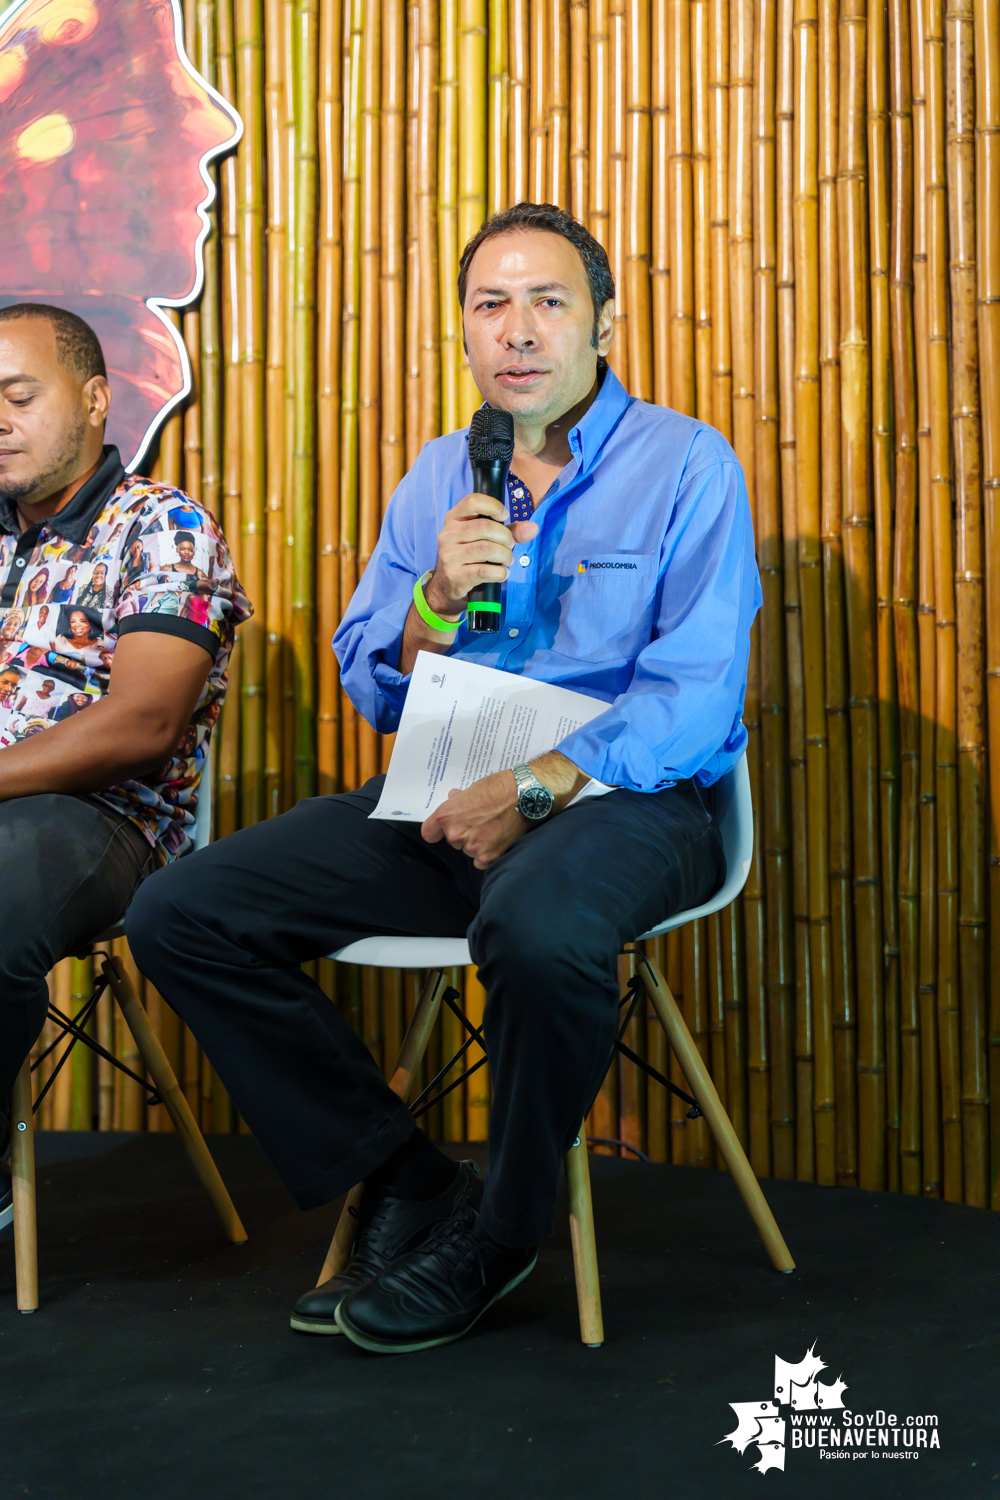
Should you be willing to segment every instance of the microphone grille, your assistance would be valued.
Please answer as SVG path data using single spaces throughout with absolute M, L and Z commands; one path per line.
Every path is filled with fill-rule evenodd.
M 484 405 L 475 412 L 470 423 L 468 442 L 470 462 L 476 464 L 499 461 L 510 461 L 514 445 L 514 428 L 513 417 L 509 412 Z

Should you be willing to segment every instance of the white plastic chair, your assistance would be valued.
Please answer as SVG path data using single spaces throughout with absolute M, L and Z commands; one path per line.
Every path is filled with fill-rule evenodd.
M 642 985 L 663 1027 L 700 1108 L 777 1270 L 788 1273 L 795 1266 L 699 1052 L 660 971 L 652 961 L 640 955 L 638 970 Z M 390 1084 L 405 1101 L 408 1097 L 440 1008 L 445 969 L 471 964 L 467 939 L 377 935 L 357 940 L 328 957 L 338 962 L 398 969 L 430 970 Z M 753 815 L 746 755 L 715 786 L 715 815 L 721 830 L 727 873 L 723 886 L 709 901 L 694 909 L 677 913 L 636 940 L 659 936 L 692 920 L 715 913 L 732 902 L 744 887 L 753 852 Z M 588 1162 L 583 1128 L 566 1158 L 571 1232 L 582 1342 L 593 1348 L 604 1341 Z M 320 1284 L 341 1270 L 351 1251 L 356 1208 L 362 1192 L 360 1184 L 350 1193 L 318 1280 Z
M 167 1110 L 184 1147 L 232 1243 L 246 1242 L 246 1233 L 176 1077 L 119 958 L 102 953 L 98 983 L 111 989 L 131 1032 L 158 1099 Z M 19 1312 L 34 1313 L 38 1305 L 37 1244 L 33 1126 L 34 1105 L 30 1057 L 24 1063 L 11 1092 L 11 1160 L 17 1301 Z M 212 828 L 211 752 L 209 748 L 199 787 L 195 821 L 192 831 L 193 853 L 210 843 Z M 93 939 L 89 951 L 124 935 L 124 917 Z

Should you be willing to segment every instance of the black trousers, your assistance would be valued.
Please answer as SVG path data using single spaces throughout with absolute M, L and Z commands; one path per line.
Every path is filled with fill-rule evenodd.
M 121 917 L 143 877 L 159 865 L 159 858 L 139 830 L 123 815 L 81 797 L 58 794 L 43 794 L 0 802 L 0 1117 L 5 1117 L 9 1092 L 24 1060 L 44 1026 L 48 1002 L 46 975 L 59 960 L 85 949 L 89 942 Z
M 367 820 L 382 787 L 378 777 L 357 792 L 303 801 L 287 814 L 248 828 L 152 876 L 133 901 L 125 926 L 138 965 L 197 1035 L 244 1118 L 300 1205 L 309 1209 L 336 1196 L 379 1166 L 413 1132 L 413 1117 L 384 1081 L 364 1043 L 299 965 L 368 934 L 466 936 L 489 998 L 484 1023 L 493 1088 L 483 1219 L 490 1235 L 507 1246 L 533 1245 L 551 1233 L 561 1162 L 606 1071 L 615 1032 L 618 996 L 616 960 L 624 944 L 672 913 L 707 900 L 725 878 L 720 836 L 703 795 L 690 781 L 652 795 L 621 790 L 581 803 L 524 835 L 484 873 L 446 843 L 426 844 L 417 825 Z

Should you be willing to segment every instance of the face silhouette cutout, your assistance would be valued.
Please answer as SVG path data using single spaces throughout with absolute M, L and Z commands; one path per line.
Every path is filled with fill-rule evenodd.
M 200 290 L 204 208 L 212 197 L 202 167 L 240 138 L 240 118 L 197 74 L 179 46 L 179 0 L 18 0 L 0 15 L 0 193 L 6 223 L 18 229 L 6 237 L 0 264 L 0 306 L 23 301 L 44 302 L 76 312 L 92 326 L 104 349 L 113 396 L 106 441 L 118 445 L 125 467 L 134 467 L 163 413 L 188 387 L 188 365 L 179 336 L 156 310 L 156 303 L 185 303 Z

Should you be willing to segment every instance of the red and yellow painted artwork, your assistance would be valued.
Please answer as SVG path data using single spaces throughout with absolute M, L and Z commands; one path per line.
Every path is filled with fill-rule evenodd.
M 20 0 L 0 15 L 0 185 L 4 242 L 0 263 L 0 307 L 23 301 L 45 302 L 72 310 L 87 320 L 103 344 L 113 396 L 107 441 L 116 443 L 128 468 L 135 468 L 162 418 L 190 389 L 190 371 L 182 341 L 160 309 L 186 304 L 201 292 L 202 246 L 209 225 L 204 211 L 213 196 L 207 164 L 238 141 L 242 128 L 238 115 L 196 72 L 183 52 L 178 0 Z

